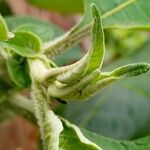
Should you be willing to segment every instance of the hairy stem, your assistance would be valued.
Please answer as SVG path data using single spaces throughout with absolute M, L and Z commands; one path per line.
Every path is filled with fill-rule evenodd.
M 38 83 L 34 83 L 32 87 L 32 97 L 34 105 L 36 118 L 37 118 L 39 127 L 40 127 L 41 137 L 42 135 L 43 145 L 45 150 L 58 150 L 59 148 L 59 135 L 63 128 L 62 124 L 58 117 L 49 109 L 48 102 L 49 101 L 47 95 L 44 93 L 46 93 L 45 88 L 43 85 L 39 85 Z
M 90 34 L 90 30 L 92 26 L 93 22 L 91 22 L 91 23 L 84 27 L 79 29 L 80 30 L 76 30 L 76 28 L 74 28 L 70 31 L 69 31 L 63 35 L 59 38 L 55 39 L 55 40 L 48 43 L 43 47 L 43 50 L 48 57 L 50 58 L 56 55 L 58 55 L 62 53 L 64 49 L 69 48 L 69 47 L 74 45 L 80 42 L 82 38 L 83 38 Z
M 5 101 L 0 105 L 2 105 L 18 115 L 26 119 L 35 124 L 36 124 L 36 119 L 34 115 L 32 104 L 31 100 L 21 95 L 17 94 L 11 94 L 13 95 L 9 95 L 6 99 L 6 101 Z

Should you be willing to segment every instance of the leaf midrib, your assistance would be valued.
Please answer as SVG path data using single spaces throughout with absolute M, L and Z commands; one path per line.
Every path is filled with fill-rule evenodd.
M 102 19 L 109 17 L 118 12 L 121 10 L 122 10 L 132 4 L 138 0 L 127 0 L 127 1 L 122 3 L 116 7 L 110 10 L 103 14 L 102 15 Z

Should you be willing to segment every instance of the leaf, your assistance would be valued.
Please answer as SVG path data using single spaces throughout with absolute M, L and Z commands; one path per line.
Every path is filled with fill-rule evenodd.
M 90 53 L 87 54 L 80 60 L 72 65 L 71 65 L 72 67 L 66 71 L 63 72 L 59 74 L 56 78 L 59 82 L 66 84 L 70 84 L 78 82 L 80 79 L 81 78 L 86 74 L 88 67 L 89 62 L 91 55 L 90 57 Z
M 92 19 L 91 15 L 91 11 L 89 11 L 90 7 L 88 6 L 92 3 L 95 3 L 100 10 L 100 11 L 102 15 L 102 19 L 104 26 L 104 28 L 150 28 L 150 23 L 149 19 L 148 19 L 150 15 L 149 11 L 150 7 L 150 2 L 146 0 L 116 0 L 112 1 L 100 0 L 85 0 L 85 16 L 82 23 L 84 25 Z
M 39 37 L 33 33 L 32 32 L 20 31 L 16 31 L 15 33 L 15 37 L 5 42 L 0 42 L 0 46 L 3 48 L 5 48 L 11 50 L 20 55 L 24 57 L 34 57 L 38 55 L 39 52 L 40 54 L 41 46 L 41 41 Z
M 52 23 L 47 22 L 37 18 L 29 17 L 8 17 L 7 16 L 6 21 L 10 30 L 13 31 L 19 30 L 23 30 L 35 33 L 36 34 L 41 38 L 43 43 L 45 44 L 50 41 L 54 40 L 57 37 L 64 33 L 63 30 L 58 27 Z M 69 63 L 73 60 L 75 61 L 79 59 L 83 56 L 84 53 L 83 52 L 79 46 L 74 46 L 76 47 L 71 48 L 62 55 L 53 58 L 53 60 L 57 63 L 55 64 L 61 65 L 65 65 Z M 35 29 L 39 29 L 37 30 L 35 32 Z
M 51 40 L 57 36 L 58 36 L 63 33 L 61 29 L 52 23 L 47 22 L 43 20 L 39 19 L 35 17 L 23 16 L 25 17 L 21 16 L 17 16 L 19 17 L 6 17 L 5 19 L 8 26 L 10 30 L 10 31 L 23 30 L 32 32 L 38 35 L 40 35 L 41 39 L 44 41 L 42 42 L 46 42 Z M 37 30 L 34 29 L 39 29 Z
M 94 133 L 88 131 L 82 130 L 83 132 L 89 139 L 97 144 L 102 147 L 103 150 L 146 150 L 150 149 L 150 136 L 145 137 L 135 140 L 131 141 L 119 140 L 121 141 L 117 140 L 116 140 L 104 137 Z
M 26 25 L 22 25 L 15 29 L 15 30 L 20 31 L 27 31 L 28 32 L 29 31 L 34 33 L 39 36 L 42 40 L 43 42 L 47 42 L 51 40 L 53 36 L 54 33 L 53 28 L 49 27 L 51 26 L 46 26 L 46 24 L 43 28 L 43 25 L 34 24 L 30 24 L 30 23 Z
M 60 141 L 59 150 L 77 150 L 75 149 L 82 150 L 84 149 L 89 150 L 102 150 L 101 148 L 94 143 L 87 139 L 82 133 L 78 127 L 70 123 L 66 120 L 62 118 L 61 119 L 61 120 L 63 124 L 64 129 L 60 135 Z
M 150 64 L 146 63 L 134 63 L 136 64 L 131 64 L 120 67 L 114 70 L 111 74 L 113 76 L 120 77 L 124 76 L 127 77 L 131 77 L 135 76 L 148 72 L 150 69 Z
M 91 42 L 92 40 L 91 44 L 90 53 L 91 56 L 87 72 L 89 73 L 90 72 L 94 71 L 94 70 L 99 68 L 100 70 L 103 63 L 103 60 L 105 52 L 105 46 L 104 37 L 103 28 L 101 20 L 101 16 L 99 10 L 95 4 L 93 4 L 91 5 L 93 18 L 94 19 L 94 23 L 92 29 L 92 33 L 91 37 L 92 35 Z
M 64 100 L 74 100 L 76 99 L 81 100 L 77 98 L 80 97 L 82 89 L 87 86 L 90 82 L 96 80 L 100 75 L 100 71 L 98 70 L 94 70 L 96 71 L 92 71 L 94 72 L 88 75 L 85 75 L 84 78 L 80 79 L 80 81 L 74 84 L 70 85 L 64 85 L 58 82 L 57 81 L 53 83 L 53 82 L 48 85 L 48 92 L 49 96 L 57 98 Z
M 45 140 L 48 141 L 46 142 L 51 144 L 47 145 L 46 144 L 46 149 L 48 150 L 52 149 L 54 150 L 58 150 L 59 148 L 58 149 L 59 145 L 59 138 L 60 134 L 63 130 L 63 128 L 62 124 L 60 120 L 53 112 L 54 111 L 49 110 L 49 112 L 48 110 L 45 116 L 47 121 L 45 122 L 44 123 L 44 127 L 46 132 L 47 130 L 46 136 L 45 134 L 46 138 Z
M 100 14 L 99 11 L 95 5 L 93 5 L 95 4 L 91 5 L 93 15 L 94 23 L 92 30 L 91 37 L 92 35 L 92 40 L 91 47 L 88 53 L 79 61 L 74 64 L 74 67 L 68 70 L 62 74 L 58 75 L 56 79 L 60 82 L 66 84 L 71 84 L 75 82 L 77 82 L 86 74 L 88 74 L 99 68 L 100 69 L 102 65 L 103 61 L 104 53 L 104 37 L 103 30 L 101 22 Z M 99 23 L 100 21 L 100 25 Z
M 41 8 L 43 8 L 51 11 L 55 11 L 66 14 L 75 13 L 82 12 L 83 10 L 83 0 L 75 0 L 77 1 L 72 0 L 68 0 L 64 1 L 58 0 L 52 1 L 54 0 L 42 0 L 44 1 L 36 0 L 27 0 L 31 3 Z
M 15 84 L 20 88 L 24 88 L 27 87 L 31 84 L 31 80 L 29 74 L 29 70 L 28 66 L 27 61 L 26 59 L 21 57 L 17 55 L 15 56 L 13 56 L 7 60 L 7 66 L 8 72 L 10 76 L 10 77 Z
M 111 84 L 114 82 L 119 80 L 122 79 L 130 77 L 137 76 L 144 73 L 148 72 L 150 69 L 150 64 L 146 63 L 133 63 L 135 64 L 131 64 L 120 67 L 111 72 L 105 72 L 107 73 L 103 72 L 105 73 L 102 72 L 100 77 L 91 83 L 90 83 L 86 86 L 85 86 L 81 92 L 81 96 L 79 97 L 77 97 L 77 99 L 81 99 L 82 100 L 86 99 L 90 97 Z
M 150 96 L 149 92 L 150 86 L 149 81 L 150 83 L 150 73 L 147 73 L 142 76 L 126 80 L 113 85 L 102 91 L 97 95 L 89 100 L 91 101 L 76 103 L 70 103 L 66 106 L 62 106 L 58 112 L 62 115 L 64 113 L 63 117 L 64 117 L 81 127 L 88 129 L 100 134 L 114 138 L 123 139 L 132 139 L 150 134 L 150 130 L 149 126 L 150 122 L 149 116 L 150 112 Z M 109 67 L 109 70 L 116 67 L 113 66 L 118 66 L 121 64 L 126 64 L 130 62 L 145 61 L 150 62 L 150 55 L 149 51 L 150 43 L 147 43 L 143 48 L 139 50 L 137 54 L 127 59 L 123 59 Z
M 127 29 L 150 29 L 150 21 L 149 19 L 150 15 L 149 11 L 150 7 L 150 1 L 144 0 L 115 0 L 111 1 L 107 0 L 86 0 L 84 1 L 85 5 L 85 13 L 83 19 L 69 31 L 60 37 L 55 40 L 55 42 L 50 45 L 45 49 L 45 53 L 52 53 L 59 54 L 61 50 L 62 51 L 63 51 L 67 48 L 77 43 L 83 38 L 89 34 L 93 23 L 92 20 L 92 14 L 90 6 L 93 3 L 98 7 L 101 13 L 102 17 L 101 16 L 104 29 L 116 28 Z
M 1 15 L 0 13 L 0 41 L 4 41 L 8 39 L 13 37 L 13 34 L 9 32 L 7 25 L 5 21 Z

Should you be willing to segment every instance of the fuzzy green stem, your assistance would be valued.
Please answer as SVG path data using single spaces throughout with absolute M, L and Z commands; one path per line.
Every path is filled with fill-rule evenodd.
M 65 48 L 66 49 L 69 48 L 69 47 L 74 45 L 78 43 L 85 37 L 90 34 L 90 30 L 92 26 L 93 22 L 91 22 L 91 23 L 87 25 L 89 26 L 84 26 L 83 28 L 76 30 L 76 27 L 75 27 L 70 31 L 69 31 L 63 35 L 59 38 L 58 38 L 53 41 L 51 41 L 44 46 L 43 49 L 44 53 L 50 58 L 57 55 L 61 54 Z
M 59 148 L 59 135 L 60 133 L 63 129 L 62 123 L 61 122 L 56 115 L 54 115 L 53 111 L 49 110 L 49 106 L 48 103 L 49 99 L 46 94 L 46 90 L 44 86 L 34 82 L 32 88 L 32 97 L 34 105 L 35 111 L 35 115 L 38 121 L 38 125 L 39 125 L 42 138 L 43 142 L 44 149 L 47 150 L 58 150 Z
M 35 124 L 36 124 L 36 119 L 33 113 L 33 109 L 31 100 L 30 100 L 25 97 L 18 94 L 13 94 L 15 95 L 8 96 L 6 101 L 5 101 L 3 105 L 10 110 L 15 113 L 30 121 Z

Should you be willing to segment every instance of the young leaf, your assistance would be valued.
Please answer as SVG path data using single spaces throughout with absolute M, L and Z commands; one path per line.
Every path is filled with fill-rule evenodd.
M 0 13 L 0 41 L 4 41 L 8 39 L 13 37 L 14 35 L 13 34 L 9 32 L 7 25 L 5 21 L 1 15 Z
M 83 134 L 78 127 L 73 124 L 70 123 L 66 120 L 62 118 L 61 119 L 61 120 L 63 124 L 64 129 L 62 133 L 60 135 L 60 150 L 77 150 L 75 149 L 82 150 L 102 150 L 101 148 L 94 143 L 87 139 Z M 99 144 L 100 146 L 100 143 Z
M 91 97 L 92 96 L 96 95 L 98 92 L 111 84 L 116 81 L 120 79 L 116 77 L 111 76 L 113 77 L 110 77 L 105 79 L 99 80 L 95 83 L 90 84 L 90 83 L 84 88 L 83 89 L 81 92 L 80 97 L 79 95 L 78 99 L 83 100 L 85 100 Z
M 124 66 L 114 70 L 113 72 L 104 73 L 100 73 L 100 71 L 96 70 L 90 75 L 88 77 L 88 75 L 82 78 L 78 83 L 71 85 L 64 85 L 60 83 L 54 82 L 51 83 L 48 88 L 48 92 L 51 97 L 59 98 L 63 100 L 76 100 L 74 99 L 80 100 L 84 100 L 94 95 L 98 92 L 111 84 L 116 81 L 120 80 L 125 77 L 127 78 L 130 77 L 135 76 L 148 72 L 150 69 L 150 65 L 146 63 L 138 63 L 136 64 L 132 64 Z
M 130 64 L 125 66 L 120 67 L 116 69 L 111 73 L 103 73 L 102 74 L 98 80 L 94 83 L 88 85 L 82 90 L 81 97 L 78 99 L 85 99 L 90 97 L 94 95 L 99 91 L 106 87 L 112 83 L 119 80 L 123 78 L 126 78 L 140 75 L 149 71 L 150 69 L 150 65 L 147 63 L 138 63 L 134 64 Z M 102 75 L 104 74 L 104 76 Z
M 86 55 L 79 61 L 74 64 L 73 63 L 74 67 L 68 70 L 63 73 L 58 75 L 56 78 L 59 82 L 66 84 L 71 84 L 79 81 L 81 77 L 82 78 L 84 76 L 87 71 L 89 63 L 90 57 L 90 52 Z
M 74 99 L 80 96 L 80 93 L 84 87 L 88 85 L 91 81 L 94 81 L 99 78 L 101 74 L 99 70 L 94 70 L 96 71 L 92 71 L 94 72 L 90 74 L 85 76 L 77 83 L 70 85 L 65 85 L 58 82 L 57 81 L 55 82 L 50 83 L 48 87 L 48 92 L 51 97 L 59 98 L 63 100 L 76 100 Z
M 19 55 L 15 55 L 11 57 L 7 60 L 7 66 L 8 72 L 10 76 L 10 77 L 15 84 L 20 88 L 24 88 L 29 86 L 31 84 L 31 80 L 29 74 L 29 70 L 27 62 L 28 61 L 24 58 L 19 56 Z
M 104 36 L 102 24 L 99 10 L 95 4 L 91 4 L 93 19 L 94 19 L 94 23 L 92 29 L 92 39 L 90 51 L 91 55 L 90 53 L 91 56 L 88 68 L 88 73 L 92 72 L 93 71 L 98 68 L 101 69 L 101 68 L 103 61 L 105 50 L 104 40 Z
M 31 58 L 29 59 L 30 67 L 31 68 L 30 71 L 34 79 L 38 81 L 39 82 L 45 82 L 52 81 L 58 77 L 62 77 L 60 76 L 63 75 L 63 78 L 65 74 L 74 75 L 70 70 L 71 70 L 76 67 L 75 74 L 76 73 L 78 74 L 78 72 L 76 70 L 80 70 L 78 68 L 78 64 L 79 66 L 79 68 L 86 69 L 87 63 L 87 61 L 85 61 L 87 57 L 86 55 L 83 59 L 74 64 L 62 67 L 51 68 L 50 65 L 47 65 L 42 57 L 40 58 L 41 57 L 31 59 Z M 79 72 L 80 76 L 81 74 L 82 76 L 81 71 L 83 72 L 85 70 L 82 70 Z M 67 78 L 66 76 L 65 79 Z M 47 58 L 46 59 L 47 61 Z
M 66 84 L 72 84 L 73 82 L 77 82 L 80 78 L 84 76 L 85 74 L 90 73 L 96 69 L 98 68 L 100 69 L 102 65 L 103 61 L 104 53 L 104 37 L 102 25 L 99 11 L 97 7 L 93 4 L 91 5 L 94 21 L 94 23 L 91 35 L 92 37 L 91 47 L 89 51 L 85 57 L 80 60 L 80 61 L 76 63 L 77 65 L 73 68 L 72 69 L 67 71 L 63 74 L 58 75 L 56 78 L 59 82 Z
M 3 48 L 5 48 L 11 50 L 20 55 L 24 57 L 34 57 L 38 55 L 39 52 L 40 54 L 41 46 L 41 41 L 39 37 L 33 33 L 24 31 L 16 31 L 15 33 L 15 37 L 5 42 L 0 42 L 0 46 Z
M 134 63 L 136 64 L 131 64 L 120 67 L 114 70 L 111 74 L 111 76 L 120 77 L 131 77 L 135 76 L 148 72 L 150 69 L 150 64 L 146 63 Z

